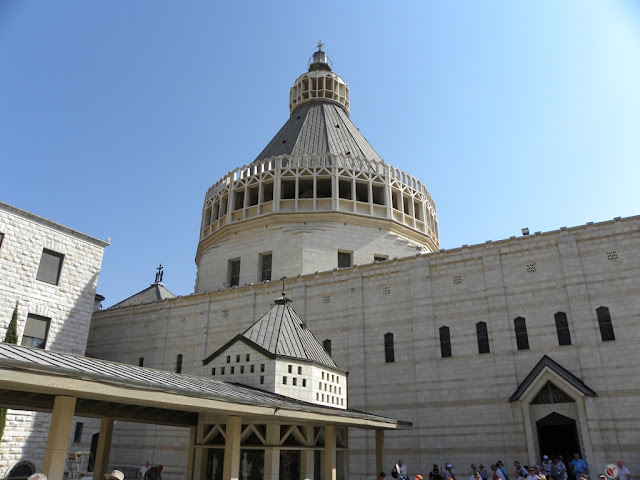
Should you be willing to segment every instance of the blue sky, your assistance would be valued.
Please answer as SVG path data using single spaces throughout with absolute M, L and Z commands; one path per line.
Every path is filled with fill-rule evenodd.
M 640 151 L 640 6 L 632 0 L 486 2 L 470 1 L 370 2 L 305 2 L 81 1 L 47 2 L 1 0 L 0 9 L 0 200 L 113 243 L 106 251 L 97 292 L 106 296 L 105 307 L 149 286 L 159 263 L 165 265 L 165 286 L 178 295 L 192 293 L 196 271 L 194 260 L 205 191 L 228 171 L 252 161 L 288 118 L 288 90 L 305 68 L 319 40 L 351 90 L 351 118 L 384 160 L 421 179 L 436 200 L 443 249 L 519 235 L 522 227 L 541 232 L 640 213 L 638 186 Z

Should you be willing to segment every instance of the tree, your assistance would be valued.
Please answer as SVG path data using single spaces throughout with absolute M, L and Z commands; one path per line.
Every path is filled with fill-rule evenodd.
M 12 317 L 6 332 L 4 342 L 6 343 L 17 344 L 18 337 L 17 334 L 18 305 L 17 301 Z M 3 435 L 6 421 L 7 409 L 2 408 L 0 411 L 0 441 Z

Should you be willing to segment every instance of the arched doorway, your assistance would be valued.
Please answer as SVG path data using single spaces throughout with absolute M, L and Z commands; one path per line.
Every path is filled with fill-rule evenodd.
M 559 455 L 563 456 L 565 463 L 569 462 L 575 452 L 582 453 L 580 447 L 576 421 L 558 413 L 554 412 L 536 422 L 539 448 L 540 455 L 548 455 L 552 457 Z
M 8 480 L 23 480 L 27 479 L 31 475 L 36 473 L 36 468 L 34 464 L 30 461 L 22 460 L 15 464 L 11 469 L 9 473 L 6 478 Z

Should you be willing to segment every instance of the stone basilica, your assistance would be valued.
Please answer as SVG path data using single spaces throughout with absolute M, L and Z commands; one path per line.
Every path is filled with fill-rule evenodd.
M 413 428 L 386 434 L 383 448 L 385 472 L 401 457 L 408 466 L 409 475 L 426 474 L 434 463 L 451 462 L 464 477 L 471 462 L 539 463 L 542 455 L 582 453 L 594 473 L 621 457 L 637 472 L 640 467 L 640 355 L 635 343 L 640 333 L 640 217 L 631 217 L 440 251 L 436 207 L 427 189 L 418 179 L 383 161 L 351 121 L 349 88 L 320 48 L 311 58 L 308 70 L 295 80 L 289 95 L 290 117 L 255 160 L 226 174 L 205 193 L 196 259 L 198 269 L 194 294 L 177 298 L 159 282 L 108 309 L 94 313 L 87 348 L 91 356 L 141 366 L 250 384 L 328 407 L 360 410 L 412 422 Z M 179 473 L 190 438 L 184 430 L 120 422 L 115 425 L 111 458 L 134 467 L 147 458 Z M 358 429 L 341 439 L 350 450 L 338 472 L 339 477 L 373 478 L 376 474 L 375 441 Z M 306 332 L 307 325 L 322 347 L 305 360 L 285 336 L 269 347 L 264 339 L 276 327 Z M 261 375 L 255 351 L 262 355 L 297 359 Z M 296 374 L 315 360 L 310 377 Z M 285 275 L 287 297 L 280 297 Z

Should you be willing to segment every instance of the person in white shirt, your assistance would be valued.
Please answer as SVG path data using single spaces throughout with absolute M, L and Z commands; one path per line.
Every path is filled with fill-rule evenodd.
M 631 480 L 630 472 L 628 468 L 624 466 L 622 461 L 618 459 L 617 463 L 619 471 L 618 478 L 618 480 Z
M 149 468 L 149 461 L 146 461 L 144 466 L 140 468 L 139 472 L 141 480 L 144 476 Z
M 526 478 L 526 480 L 537 480 L 538 477 L 535 472 L 535 467 L 529 467 L 528 474 L 528 475 Z
M 395 467 L 398 474 L 398 480 L 406 480 L 408 479 L 407 472 L 407 466 L 403 464 L 402 460 L 398 460 L 398 462 Z

